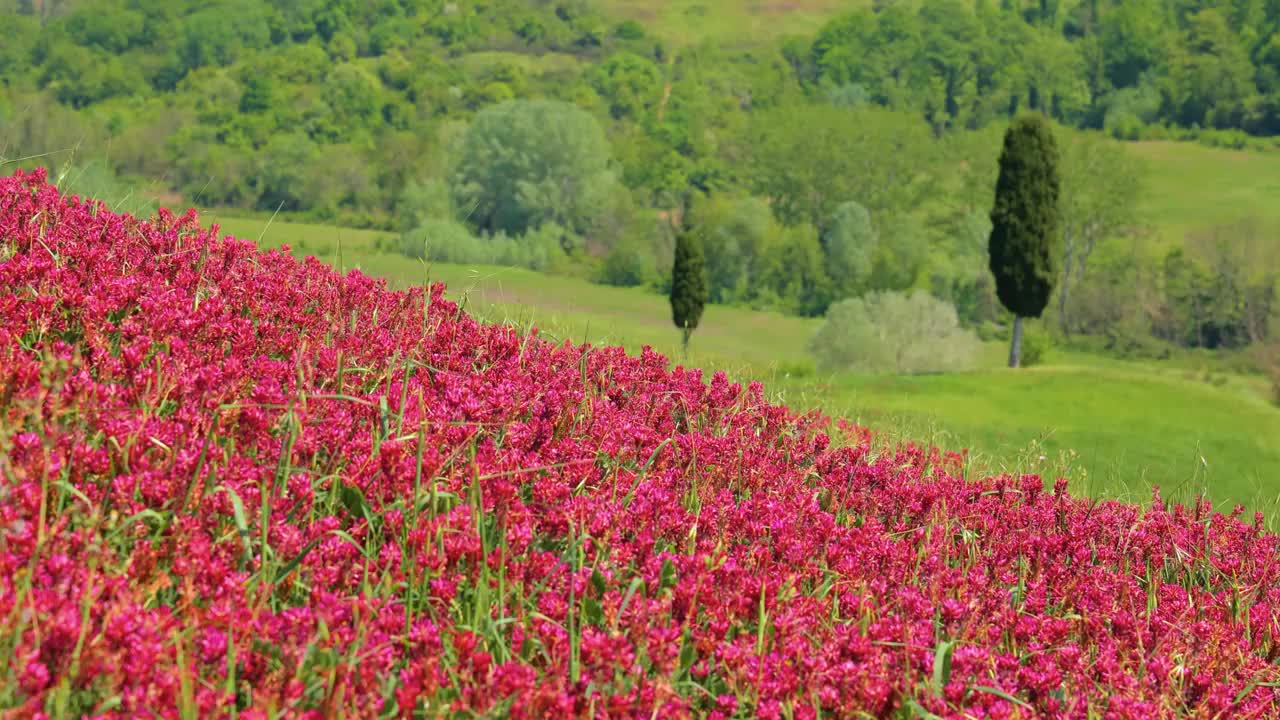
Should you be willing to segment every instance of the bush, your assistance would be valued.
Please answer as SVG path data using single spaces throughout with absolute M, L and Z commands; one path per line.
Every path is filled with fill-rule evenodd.
M 1126 110 L 1107 114 L 1104 124 L 1105 129 L 1115 140 L 1130 141 L 1136 141 L 1142 137 L 1144 130 L 1144 125 L 1138 117 Z
M 893 292 L 879 292 L 833 304 L 828 311 L 826 321 L 812 339 L 809 348 L 820 371 L 847 369 L 863 372 L 885 372 L 916 373 L 960 370 L 971 367 L 979 347 L 979 341 L 973 333 L 960 327 L 954 307 L 920 290 L 908 294 Z
M 1024 333 L 1022 341 L 1021 363 L 1023 367 L 1029 367 L 1043 363 L 1051 347 L 1051 339 L 1049 334 L 1042 328 L 1024 321 Z
M 976 332 L 979 339 L 985 342 L 991 342 L 998 341 L 1004 343 L 1010 342 L 1010 330 L 1007 324 L 988 320 L 978 323 L 975 327 Z
M 486 236 L 475 236 L 463 225 L 454 221 L 433 219 L 423 222 L 419 227 L 401 235 L 400 252 L 410 257 L 423 258 L 433 261 L 460 264 L 483 264 L 520 267 L 540 271 L 552 269 L 565 258 L 561 245 L 566 234 L 561 228 L 550 223 L 515 239 L 502 233 Z
M 429 219 L 423 221 L 414 229 L 404 233 L 401 237 L 400 250 L 402 254 L 415 258 L 424 258 L 449 262 L 461 262 L 474 261 L 474 255 L 481 251 L 477 240 L 463 224 L 447 220 Z
M 644 285 L 653 280 L 657 274 L 655 258 L 651 250 L 636 240 L 629 240 L 621 243 L 607 253 L 597 275 L 597 281 L 603 284 L 624 287 L 632 287 Z

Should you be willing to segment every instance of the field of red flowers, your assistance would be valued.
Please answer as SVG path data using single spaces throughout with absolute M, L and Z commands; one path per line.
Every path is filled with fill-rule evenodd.
M 913 447 L 880 449 L 869 432 L 767 404 L 761 389 L 679 368 L 657 354 L 553 344 L 509 327 L 478 325 L 434 287 L 392 293 L 382 282 L 219 236 L 190 213 L 142 221 L 60 194 L 39 171 L 0 181 L 0 717 L 454 717 L 458 718 L 1273 717 L 1280 715 L 1280 546 L 1260 523 L 1191 507 L 1090 502 L 1036 477 L 963 478 L 961 457 Z

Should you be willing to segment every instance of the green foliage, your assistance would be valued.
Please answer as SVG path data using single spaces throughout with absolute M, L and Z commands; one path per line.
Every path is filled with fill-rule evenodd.
M 1024 333 L 1022 341 L 1020 361 L 1023 367 L 1029 367 L 1043 364 L 1052 346 L 1052 339 L 1049 333 L 1042 328 L 1039 323 L 1032 323 Z
M 244 89 L 239 101 L 239 112 L 244 113 L 258 113 L 265 112 L 271 109 L 273 104 L 273 84 L 270 77 L 256 74 L 251 74 L 244 82 Z
M 481 243 L 463 224 L 447 219 L 426 219 L 414 228 L 401 236 L 400 251 L 407 256 L 415 258 L 440 260 L 446 262 L 451 258 L 457 258 L 456 262 L 475 262 L 476 257 L 484 254 Z
M 609 166 L 610 148 L 598 123 L 589 114 L 569 104 L 557 101 L 517 101 L 501 103 L 479 112 L 459 144 L 456 170 L 452 179 L 454 202 L 470 223 L 484 231 L 519 234 L 551 221 L 577 232 L 587 232 L 597 220 L 602 198 L 612 191 L 615 181 Z
M 850 370 L 869 373 L 891 372 L 902 373 L 918 373 L 962 370 L 972 366 L 980 343 L 974 333 L 961 329 L 954 308 L 922 291 L 917 290 L 908 294 L 888 291 L 871 293 L 862 297 L 843 300 L 832 305 L 828 311 L 826 320 L 810 342 L 809 349 L 821 371 Z
M 1139 200 L 1144 190 L 1145 166 L 1130 154 L 1121 143 L 1108 141 L 1093 133 L 1074 135 L 1062 145 L 1059 209 L 1062 248 L 1061 275 L 1058 284 L 1058 318 L 1061 329 L 1067 333 L 1074 331 L 1071 289 L 1083 280 L 1095 250 L 1103 240 L 1120 235 L 1131 235 L 1137 232 Z
M 657 276 L 656 261 L 652 248 L 646 246 L 636 239 L 628 238 L 615 245 L 605 256 L 598 275 L 598 280 L 604 284 L 625 287 L 632 287 L 646 285 L 655 281 Z
M 900 212 L 889 215 L 883 222 L 883 228 L 879 234 L 879 243 L 876 250 L 871 286 L 875 289 L 901 290 L 911 287 L 920 283 L 929 256 L 930 238 L 921 215 Z
M 592 84 L 601 97 L 608 101 L 613 118 L 636 118 L 657 105 L 662 95 L 662 76 L 656 64 L 649 60 L 631 53 L 614 54 L 591 71 Z
M 1158 336 L 1190 347 L 1233 348 L 1273 340 L 1275 314 L 1280 305 L 1276 297 L 1280 289 L 1280 252 L 1273 238 L 1263 233 L 1255 223 L 1244 221 L 1207 228 L 1190 236 L 1186 248 L 1173 248 L 1164 258 L 1160 285 L 1162 304 L 1155 319 L 1155 329 Z
M 990 268 L 995 278 L 997 294 L 1003 305 L 1018 317 L 1039 317 L 1046 306 L 1057 276 L 1060 253 L 1059 152 L 1047 119 L 1038 114 L 1020 116 L 1011 125 L 1005 136 L 991 217 Z
M 563 230 L 553 225 L 547 225 L 519 237 L 510 237 L 503 233 L 476 236 L 462 223 L 445 219 L 427 219 L 416 228 L 401 235 L 400 252 L 408 256 L 438 262 L 462 264 L 481 264 L 524 268 L 540 271 L 553 270 L 561 261 L 564 255 L 560 245 Z
M 677 234 L 672 271 L 672 285 L 670 293 L 671 314 L 673 323 L 683 334 L 683 343 L 687 349 L 690 335 L 699 325 L 707 298 L 707 285 L 705 275 L 703 251 L 700 241 L 690 230 Z
M 1245 119 L 1247 103 L 1256 91 L 1254 79 L 1255 71 L 1249 57 L 1249 50 L 1231 28 L 1227 17 L 1217 8 L 1205 8 L 1188 17 L 1182 40 L 1170 54 L 1166 96 L 1175 120 L 1184 125 L 1220 128 L 1240 126 Z
M 777 216 L 785 223 L 807 222 L 817 227 L 824 227 L 840 204 L 854 197 L 874 215 L 883 211 L 917 208 L 932 190 L 930 172 L 932 143 L 928 128 L 920 119 L 874 108 L 850 110 L 831 106 L 790 105 L 756 115 L 740 153 L 748 168 L 755 193 L 770 198 Z
M 878 238 L 867 209 L 856 202 L 848 201 L 837 206 L 823 236 L 827 267 L 833 285 L 835 296 L 840 298 L 858 295 L 866 288 L 872 272 L 878 244 Z
M 398 200 L 396 207 L 397 224 L 402 231 L 410 230 L 420 226 L 429 219 L 438 218 L 453 218 L 455 214 L 450 190 L 444 182 L 437 180 L 422 181 L 410 180 L 406 184 Z
M 831 281 L 827 273 L 822 249 L 815 229 L 807 224 L 785 228 L 765 249 L 763 256 L 758 259 L 759 268 L 752 284 L 754 292 L 753 307 L 772 309 L 808 317 L 821 315 L 826 311 L 832 296 Z
M 323 80 L 321 98 L 329 113 L 328 117 L 322 118 L 317 130 L 333 142 L 347 142 L 361 132 L 369 130 L 374 123 L 380 119 L 382 93 L 378 79 L 360 66 L 348 62 L 333 67 Z
M 767 204 L 757 198 L 736 198 L 725 195 L 714 195 L 696 199 L 687 220 L 690 225 L 699 229 L 706 254 L 706 270 L 710 302 L 727 304 L 747 302 L 754 296 L 759 263 L 767 248 L 775 242 L 780 230 Z

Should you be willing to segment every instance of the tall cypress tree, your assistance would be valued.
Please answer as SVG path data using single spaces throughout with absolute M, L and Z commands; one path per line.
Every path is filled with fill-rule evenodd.
M 678 234 L 675 245 L 670 299 L 673 323 L 683 332 L 683 347 L 686 357 L 690 338 L 700 321 L 708 295 L 708 289 L 704 267 L 704 258 L 701 243 L 691 232 L 685 231 Z
M 1002 303 L 1015 317 L 1009 361 L 1009 367 L 1019 367 L 1021 360 L 1022 321 L 1024 317 L 1040 317 L 1048 302 L 1058 273 L 1057 263 L 1060 254 L 1059 213 L 1060 180 L 1058 171 L 1059 153 L 1048 121 L 1041 113 L 1022 115 L 1014 120 L 1005 134 L 991 218 L 992 228 L 989 243 L 989 266 L 995 279 L 997 295 Z

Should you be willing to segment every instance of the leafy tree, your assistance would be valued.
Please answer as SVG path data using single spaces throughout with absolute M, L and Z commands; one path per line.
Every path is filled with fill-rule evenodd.
M 1255 73 L 1246 48 L 1232 30 L 1226 18 L 1217 8 L 1205 8 L 1188 18 L 1188 26 L 1181 43 L 1176 46 L 1169 60 L 1170 68 L 1166 96 L 1177 120 L 1184 124 L 1217 127 L 1238 127 L 1244 118 L 1247 104 L 1256 93 Z
M 1102 52 L 1102 59 L 1105 79 L 1113 88 L 1135 87 L 1143 76 L 1160 64 L 1166 56 L 1170 42 L 1168 28 L 1162 16 L 1167 4 L 1159 0 L 1124 0 L 1099 15 L 1097 31 Z
M 632 287 L 644 285 L 652 280 L 656 272 L 652 248 L 646 246 L 637 238 L 628 238 L 611 249 L 605 257 L 599 273 L 599 281 L 605 284 L 623 287 Z
M 919 213 L 896 212 L 888 214 L 877 233 L 878 239 L 870 283 L 872 288 L 883 290 L 901 290 L 917 285 L 928 260 L 930 240 L 923 216 Z
M 1041 112 L 1053 118 L 1070 121 L 1078 121 L 1083 118 L 1090 100 L 1082 66 L 1079 48 L 1057 33 L 1042 29 L 1031 30 L 1032 36 L 1022 48 L 1022 68 L 1025 73 L 1025 96 L 1027 109 Z
M 983 37 L 981 24 L 973 13 L 970 4 L 959 0 L 925 0 L 920 7 L 919 16 L 922 25 L 924 56 L 931 76 L 930 92 L 926 99 L 925 109 L 932 126 L 938 131 L 958 126 L 963 127 L 973 120 L 977 111 L 978 89 L 981 78 Z
M 1251 218 L 1231 223 L 1217 225 L 1192 233 L 1187 237 L 1186 248 L 1176 248 L 1166 257 L 1166 300 L 1176 339 L 1184 344 L 1200 347 L 1238 347 L 1267 340 L 1280 277 L 1280 252 L 1257 220 Z
M 924 41 L 920 20 L 906 4 L 892 3 L 877 12 L 857 11 L 841 16 L 827 25 L 814 42 L 813 61 L 823 75 L 839 85 L 857 83 L 867 88 L 876 103 L 895 109 L 918 109 L 920 98 L 928 84 L 927 67 L 919 61 L 924 55 Z
M 240 113 L 260 113 L 271 109 L 273 90 L 271 78 L 260 74 L 255 73 L 250 75 L 245 79 L 243 91 L 240 98 L 239 109 Z
M 184 71 L 211 65 L 228 66 L 248 50 L 264 49 L 271 44 L 270 24 L 272 13 L 270 7 L 260 3 L 240 0 L 233 4 L 206 7 L 187 16 L 182 28 L 178 49 L 183 65 Z
M 652 61 L 634 54 L 624 52 L 613 55 L 591 71 L 592 84 L 599 94 L 609 102 L 610 111 L 614 118 L 637 118 L 659 103 L 662 96 L 662 76 L 658 68 Z
M 753 189 L 759 195 L 770 198 L 778 218 L 787 223 L 805 222 L 823 228 L 838 204 L 855 197 L 874 215 L 886 210 L 916 208 L 931 191 L 933 180 L 929 172 L 933 142 L 928 128 L 920 118 L 875 108 L 850 110 L 824 105 L 796 105 L 758 114 L 737 159 L 747 164 Z
M 453 218 L 455 213 L 448 187 L 442 182 L 435 180 L 420 182 L 416 180 L 410 180 L 401 192 L 396 205 L 397 224 L 403 232 L 420 226 L 430 219 L 440 220 Z
M 258 195 L 257 205 L 263 209 L 270 210 L 298 211 L 310 208 L 314 200 L 310 192 L 308 171 L 312 168 L 319 149 L 305 134 L 276 135 L 255 157 Z
M 330 139 L 339 142 L 348 141 L 360 131 L 368 129 L 380 118 L 381 100 L 381 87 L 377 79 L 364 69 L 352 63 L 343 63 L 333 67 L 325 78 L 322 97 L 330 117 L 328 125 Z
M 707 289 L 701 243 L 689 230 L 677 235 L 672 271 L 672 284 L 670 296 L 673 323 L 682 333 L 682 345 L 687 356 L 690 337 L 699 324 L 707 298 Z
M 768 307 L 803 316 L 818 316 L 825 312 L 831 300 L 831 282 L 824 265 L 823 253 L 815 228 L 805 224 L 785 228 L 773 243 L 769 245 L 760 261 L 758 276 L 752 281 L 752 300 L 757 307 Z
M 719 194 L 697 199 L 690 210 L 686 223 L 698 228 L 706 256 L 705 261 L 709 290 L 709 298 L 712 302 L 727 304 L 749 300 L 755 290 L 755 281 L 760 271 L 761 260 L 769 246 L 774 242 L 780 231 L 773 218 L 768 204 L 757 198 L 736 198 Z
M 66 18 L 66 27 L 70 35 L 79 45 L 96 47 L 109 53 L 117 54 L 125 52 L 142 37 L 146 18 L 139 12 L 109 5 L 96 4 L 79 8 Z
M 827 269 L 832 281 L 834 294 L 838 298 L 853 296 L 865 289 L 871 276 L 878 244 L 878 237 L 868 211 L 857 202 L 849 201 L 838 205 L 823 236 Z
M 1048 121 L 1041 113 L 1023 114 L 1012 122 L 1005 135 L 991 217 L 992 227 L 989 245 L 989 266 L 995 278 L 998 298 L 1015 317 L 1009 360 L 1010 367 L 1019 367 L 1023 317 L 1040 317 L 1047 304 L 1057 276 L 1060 250 L 1060 208 L 1059 151 Z
M 600 126 L 592 116 L 568 103 L 546 100 L 518 100 L 495 105 L 480 111 L 460 141 L 452 184 L 456 207 L 475 227 L 487 231 L 502 231 L 515 236 L 546 222 L 555 222 L 581 234 L 590 230 L 604 198 L 615 186 L 608 143 Z
M 1061 276 L 1057 294 L 1059 321 L 1062 331 L 1067 334 L 1072 333 L 1070 292 L 1074 285 L 1082 281 L 1095 248 L 1103 240 L 1118 234 L 1135 231 L 1138 219 L 1138 204 L 1143 190 L 1144 170 L 1120 143 L 1105 140 L 1094 134 L 1083 134 L 1070 138 L 1062 151 L 1060 196 L 1062 249 Z

